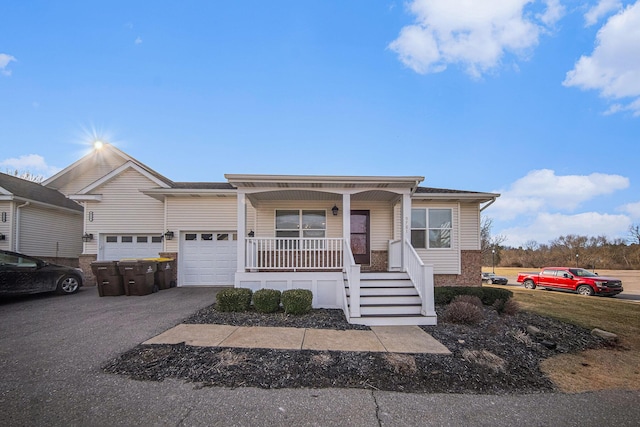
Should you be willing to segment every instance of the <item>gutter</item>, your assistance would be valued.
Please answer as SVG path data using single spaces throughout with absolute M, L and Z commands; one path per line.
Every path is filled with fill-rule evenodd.
M 15 238 L 14 247 L 15 252 L 20 252 L 20 226 L 21 222 L 20 217 L 20 209 L 27 206 L 31 205 L 31 202 L 25 202 L 25 203 L 16 207 L 16 225 L 15 230 L 16 234 Z

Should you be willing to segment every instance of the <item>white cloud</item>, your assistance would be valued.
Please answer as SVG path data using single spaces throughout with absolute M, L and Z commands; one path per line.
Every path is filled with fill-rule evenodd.
M 398 38 L 389 44 L 389 48 L 398 54 L 400 60 L 408 67 L 421 74 L 441 72 L 450 64 L 461 64 L 471 76 L 478 77 L 498 66 L 505 53 L 509 52 L 518 55 L 525 55 L 529 50 L 537 45 L 540 33 L 546 30 L 545 26 L 552 26 L 564 13 L 564 9 L 557 0 L 538 1 L 534 0 L 413 0 L 408 6 L 416 22 L 401 29 Z M 524 7 L 535 4 L 545 4 L 545 11 L 532 16 Z
M 631 203 L 623 205 L 620 210 L 626 212 L 634 219 L 640 219 L 640 202 L 634 202 L 636 203 Z
M 142 41 L 141 37 L 138 36 L 135 40 L 134 43 L 137 45 L 142 44 L 143 41 Z
M 587 11 L 584 16 L 585 20 L 585 24 L 587 27 L 595 24 L 603 17 L 614 11 L 618 10 L 623 6 L 619 0 L 600 0 L 597 5 L 594 6 Z
M 21 172 L 29 172 L 36 175 L 41 174 L 45 176 L 50 176 L 60 171 L 60 168 L 48 165 L 42 156 L 35 154 L 31 154 L 27 155 L 24 155 L 17 158 L 11 158 L 1 161 L 0 162 L 0 167 L 5 170 L 9 170 L 11 172 L 17 170 Z
M 559 0 L 546 0 L 545 2 L 547 7 L 543 13 L 536 15 L 537 18 L 544 24 L 551 27 L 556 23 L 564 16 L 565 12 L 565 7 L 561 4 Z
M 498 234 L 508 237 L 504 244 L 515 247 L 522 246 L 526 241 L 534 240 L 540 243 L 546 243 L 561 236 L 572 234 L 586 236 L 599 236 L 603 235 L 612 238 L 625 236 L 631 223 L 630 219 L 625 215 L 614 215 L 605 213 L 588 212 L 572 215 L 566 215 L 558 213 L 541 213 L 536 216 L 535 220 L 526 226 L 516 227 L 499 230 Z
M 17 61 L 16 58 L 10 55 L 2 53 L 0 53 L 0 74 L 7 76 L 10 76 L 12 72 L 9 70 L 7 68 L 10 62 L 14 62 Z
M 548 209 L 570 212 L 576 209 L 583 203 L 599 195 L 610 194 L 618 190 L 624 189 L 629 186 L 629 179 L 623 176 L 598 173 L 593 173 L 589 175 L 573 175 L 557 176 L 554 171 L 547 169 L 530 171 L 526 176 L 517 180 L 506 190 L 497 190 L 502 195 L 491 208 L 491 216 L 505 220 L 512 219 L 520 215 L 530 215 Z
M 617 111 L 632 111 L 635 116 L 640 116 L 640 0 L 609 19 L 598 32 L 596 39 L 596 47 L 590 56 L 582 56 L 576 63 L 573 70 L 569 71 L 563 83 L 566 87 L 574 86 L 585 90 L 590 89 L 600 90 L 601 96 L 616 100 L 627 98 L 634 98 L 624 106 L 620 104 L 607 112 L 611 113 Z

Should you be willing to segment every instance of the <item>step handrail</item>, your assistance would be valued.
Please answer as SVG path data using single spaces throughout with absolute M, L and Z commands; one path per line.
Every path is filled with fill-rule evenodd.
M 349 243 L 345 238 L 344 243 L 343 257 L 344 255 L 343 266 L 343 271 L 347 278 L 347 282 L 349 289 L 349 304 L 347 300 L 346 292 L 343 286 L 343 296 L 344 298 L 343 305 L 346 315 L 348 311 L 348 318 L 355 317 L 361 317 L 360 302 L 360 265 L 355 263 L 355 260 Z
M 433 269 L 433 265 L 425 265 L 413 246 L 407 241 L 405 241 L 406 271 L 409 276 L 421 299 L 422 303 L 421 314 L 424 316 L 435 316 L 434 288 Z

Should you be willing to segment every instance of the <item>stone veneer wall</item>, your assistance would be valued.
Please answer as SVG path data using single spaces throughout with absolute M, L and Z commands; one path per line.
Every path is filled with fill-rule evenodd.
M 482 253 L 478 250 L 463 250 L 461 253 L 461 260 L 462 274 L 458 275 L 434 275 L 434 286 L 481 286 Z
M 377 272 L 386 272 L 388 264 L 388 251 L 371 251 L 370 264 L 368 271 Z
M 97 260 L 97 254 L 81 254 L 78 260 L 79 266 L 82 270 L 84 275 L 84 286 L 96 286 L 96 279 L 92 272 L 91 265 L 92 262 Z

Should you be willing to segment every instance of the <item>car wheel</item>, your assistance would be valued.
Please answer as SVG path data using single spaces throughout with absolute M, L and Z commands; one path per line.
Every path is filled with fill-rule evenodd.
M 487 284 L 493 284 L 493 280 L 492 279 L 488 279 L 487 282 Z
M 66 275 L 61 278 L 58 283 L 57 288 L 57 292 L 61 294 L 72 294 L 78 291 L 80 286 L 80 282 L 78 278 L 74 276 L 70 275 Z
M 536 287 L 535 283 L 531 280 L 525 280 L 523 284 L 526 289 L 535 289 Z
M 592 296 L 594 293 L 593 289 L 590 286 L 586 285 L 582 285 L 577 288 L 577 292 L 581 295 L 588 296 Z

